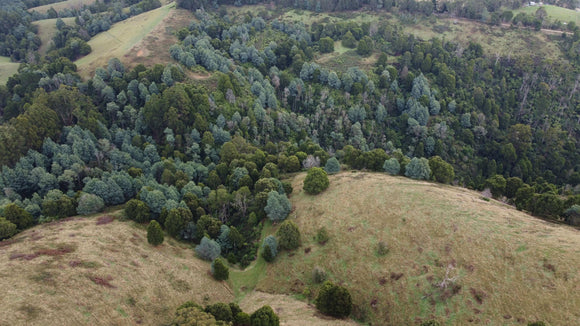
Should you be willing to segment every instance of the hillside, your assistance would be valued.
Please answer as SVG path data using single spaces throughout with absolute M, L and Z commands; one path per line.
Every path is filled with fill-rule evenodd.
M 34 25 L 38 27 L 38 35 L 41 40 L 41 45 L 38 50 L 41 55 L 45 55 L 48 51 L 51 45 L 53 39 L 59 30 L 56 28 L 56 24 L 57 18 L 54 19 L 49 19 L 41 20 L 33 22 L 33 26 Z M 70 26 L 75 25 L 75 18 L 72 17 L 62 18 L 62 19 L 66 24 Z
M 0 84 L 4 85 L 12 75 L 16 74 L 18 70 L 20 64 L 18 63 L 11 62 L 10 58 L 0 56 Z
M 331 280 L 345 285 L 354 297 L 354 316 L 381 325 L 407 325 L 431 318 L 444 321 L 449 325 L 465 325 L 471 322 L 485 322 L 489 324 L 520 325 L 525 322 L 542 320 L 551 325 L 572 325 L 580 323 L 580 313 L 574 307 L 580 306 L 580 291 L 578 269 L 580 265 L 580 239 L 578 230 L 565 226 L 551 224 L 527 215 L 499 202 L 483 200 L 479 194 L 465 189 L 378 174 L 346 172 L 330 177 L 330 187 L 319 196 L 309 196 L 302 191 L 303 173 L 293 179 L 294 192 L 291 198 L 294 210 L 289 217 L 299 225 L 302 235 L 302 247 L 289 255 L 284 253 L 267 269 L 267 276 L 258 283 L 257 289 L 274 293 L 302 293 L 306 288 L 315 295 L 316 287 L 311 280 L 312 269 L 318 265 L 326 270 Z M 331 239 L 321 247 L 313 239 L 321 226 L 328 230 Z M 377 255 L 377 246 L 380 241 L 388 243 L 389 253 L 384 256 Z M 447 276 L 456 279 L 445 288 L 437 286 Z

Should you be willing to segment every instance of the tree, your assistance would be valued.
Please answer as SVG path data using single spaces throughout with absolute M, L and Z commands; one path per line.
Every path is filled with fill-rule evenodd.
M 356 47 L 356 40 L 353 35 L 349 30 L 343 37 L 341 42 L 344 47 L 351 48 L 351 49 Z
M 216 321 L 220 321 L 229 322 L 233 321 L 233 314 L 230 305 L 221 302 L 217 302 L 217 303 L 210 305 L 206 306 L 205 311 L 205 312 L 209 313 L 215 317 Z
M 290 212 L 292 207 L 290 202 L 285 194 L 281 194 L 275 190 L 271 190 L 268 194 L 267 204 L 264 209 L 269 219 L 274 222 L 278 222 L 283 220 L 287 217 Z
M 334 174 L 340 172 L 340 164 L 338 160 L 334 157 L 328 159 L 324 168 L 327 173 L 330 174 Z
M 438 156 L 434 156 L 429 159 L 429 166 L 434 177 L 437 182 L 444 183 L 450 183 L 453 179 L 455 175 L 453 167 L 449 163 L 445 162 L 442 158 Z
M 265 305 L 251 314 L 251 326 L 280 326 L 279 318 L 270 306 Z
M 321 168 L 314 167 L 309 169 L 306 177 L 304 181 L 304 185 L 303 187 L 307 194 L 315 195 L 318 194 L 328 188 L 329 184 L 327 173 Z
M 221 248 L 217 242 L 206 237 L 203 237 L 200 244 L 195 248 L 196 254 L 201 258 L 208 261 L 212 261 L 219 256 L 221 252 Z
M 344 318 L 351 314 L 352 307 L 352 300 L 350 294 L 346 288 L 336 285 L 329 281 L 326 281 L 322 286 L 316 299 L 316 308 L 323 313 L 338 318 Z
M 78 201 L 78 205 L 76 210 L 78 215 L 87 215 L 97 213 L 101 211 L 105 207 L 103 199 L 95 195 L 91 194 L 82 194 Z
M 398 175 L 400 171 L 400 165 L 399 161 L 395 158 L 391 158 L 387 160 L 385 160 L 383 167 L 384 171 L 392 175 Z
M 319 49 L 320 53 L 329 53 L 334 52 L 334 40 L 329 37 L 324 37 L 319 40 Z
M 357 53 L 362 56 L 367 56 L 371 54 L 372 52 L 373 47 L 373 43 L 372 39 L 368 36 L 364 36 L 359 42 L 357 46 Z
M 265 238 L 262 247 L 262 257 L 268 262 L 272 262 L 275 258 L 277 256 L 278 248 L 278 244 L 276 239 L 273 235 L 269 235 L 269 236 Z
M 177 309 L 176 313 L 171 325 L 178 326 L 187 326 L 191 325 L 202 326 L 217 326 L 218 324 L 214 316 L 209 313 L 206 313 L 202 308 L 197 305 L 193 304 L 187 305 L 185 304 Z
M 229 278 L 229 269 L 227 265 L 219 258 L 216 258 L 212 263 L 211 267 L 211 271 L 214 278 L 219 281 L 226 280 Z
M 147 228 L 147 237 L 148 243 L 154 246 L 157 246 L 163 243 L 164 239 L 164 235 L 163 231 L 161 227 L 157 221 L 153 220 L 149 224 Z
M 142 201 L 135 199 L 131 199 L 126 203 L 125 208 L 125 213 L 128 218 L 139 223 L 144 223 L 150 220 L 150 211 L 148 206 Z
M 488 178 L 485 183 L 486 187 L 490 188 L 491 193 L 494 198 L 498 198 L 502 196 L 504 194 L 506 187 L 506 182 L 505 178 L 501 175 L 496 174 L 492 177 Z
M 291 250 L 295 249 L 299 247 L 301 243 L 301 237 L 300 232 L 297 225 L 293 221 L 285 220 L 281 225 L 277 232 L 277 236 L 279 239 L 279 244 L 280 248 L 287 250 Z
M 420 158 L 414 157 L 406 167 L 405 174 L 406 176 L 414 179 L 423 180 L 427 180 L 430 178 L 431 172 L 429 165 L 429 161 L 425 158 Z
M 167 230 L 168 234 L 177 239 L 180 235 L 182 230 L 185 229 L 189 222 L 193 222 L 193 217 L 191 211 L 187 208 L 180 207 L 176 209 L 171 209 L 168 214 L 164 224 L 166 230 Z
M 4 216 L 6 220 L 16 225 L 19 231 L 26 229 L 34 224 L 34 220 L 32 215 L 28 212 L 15 204 L 8 204 L 4 209 Z

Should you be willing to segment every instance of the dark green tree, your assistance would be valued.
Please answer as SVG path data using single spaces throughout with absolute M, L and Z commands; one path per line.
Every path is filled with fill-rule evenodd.
M 163 243 L 164 239 L 164 235 L 163 231 L 161 227 L 157 221 L 154 220 L 149 223 L 147 230 L 147 239 L 150 245 L 157 246 Z
M 32 215 L 22 208 L 14 204 L 8 204 L 4 209 L 4 216 L 6 220 L 16 225 L 19 231 L 26 229 L 34 224 L 34 220 Z
M 281 225 L 276 234 L 279 240 L 279 244 L 280 248 L 287 250 L 293 250 L 299 247 L 301 243 L 301 235 L 298 227 L 293 221 L 285 220 Z
M 346 288 L 336 285 L 329 281 L 326 281 L 322 286 L 316 299 L 316 306 L 319 311 L 325 314 L 338 318 L 343 318 L 350 315 L 352 308 L 352 300 L 350 294 Z
M 126 203 L 125 208 L 125 213 L 128 218 L 139 223 L 144 223 L 150 220 L 150 212 L 149 208 L 146 203 L 140 200 L 136 199 L 131 199 Z
M 328 188 L 329 184 L 327 173 L 321 168 L 314 167 L 309 169 L 306 177 L 304 181 L 304 185 L 303 187 L 306 193 L 314 195 L 318 194 Z
M 438 182 L 447 184 L 453 181 L 455 174 L 452 165 L 446 162 L 439 156 L 434 156 L 429 159 L 429 166 L 433 175 L 434 179 Z
M 229 278 L 229 269 L 227 265 L 219 258 L 217 258 L 212 262 L 211 267 L 211 271 L 214 278 L 219 281 L 226 280 Z
M 265 305 L 257 310 L 253 313 L 252 313 L 250 318 L 251 322 L 251 326 L 279 326 L 280 324 L 279 318 L 270 306 Z

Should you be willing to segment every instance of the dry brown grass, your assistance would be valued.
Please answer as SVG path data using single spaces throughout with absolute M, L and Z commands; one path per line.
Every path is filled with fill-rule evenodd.
M 214 281 L 208 273 L 210 264 L 194 257 L 194 252 L 190 247 L 168 239 L 160 247 L 152 247 L 147 242 L 144 228 L 128 222 L 113 221 L 102 224 L 112 219 L 94 216 L 90 218 L 76 218 L 40 226 L 19 234 L 12 243 L 0 247 L 0 287 L 4 290 L 0 300 L 0 325 L 129 325 L 133 324 L 158 325 L 170 321 L 177 306 L 188 300 L 194 300 L 201 304 L 218 301 L 229 302 L 235 298 L 226 283 Z M 106 216 L 115 216 L 114 212 Z
M 258 290 L 274 293 L 310 293 L 312 299 L 318 288 L 311 281 L 311 271 L 317 265 L 325 268 L 331 280 L 349 287 L 355 303 L 354 316 L 380 325 L 411 325 L 430 318 L 436 318 L 450 325 L 465 325 L 469 323 L 516 325 L 526 321 L 543 320 L 552 325 L 580 325 L 580 287 L 580 235 L 578 230 L 541 221 L 498 202 L 482 200 L 478 193 L 464 189 L 380 174 L 344 172 L 331 177 L 330 187 L 319 196 L 308 196 L 302 191 L 303 173 L 293 179 L 294 192 L 291 199 L 296 210 L 290 215 L 300 227 L 303 239 L 302 247 L 289 255 L 283 252 L 275 263 L 268 266 L 267 275 L 257 286 Z M 329 231 L 330 241 L 323 246 L 318 245 L 313 237 L 323 225 Z M 390 251 L 385 255 L 377 255 L 377 246 L 380 241 L 386 242 Z M 446 278 L 455 280 L 442 287 L 441 282 Z

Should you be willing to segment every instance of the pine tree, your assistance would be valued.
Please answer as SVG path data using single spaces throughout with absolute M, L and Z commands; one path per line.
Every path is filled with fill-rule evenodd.
M 151 245 L 156 246 L 160 245 L 164 240 L 164 235 L 163 231 L 161 227 L 157 221 L 154 220 L 149 223 L 148 229 L 147 227 L 147 239 L 148 241 Z

